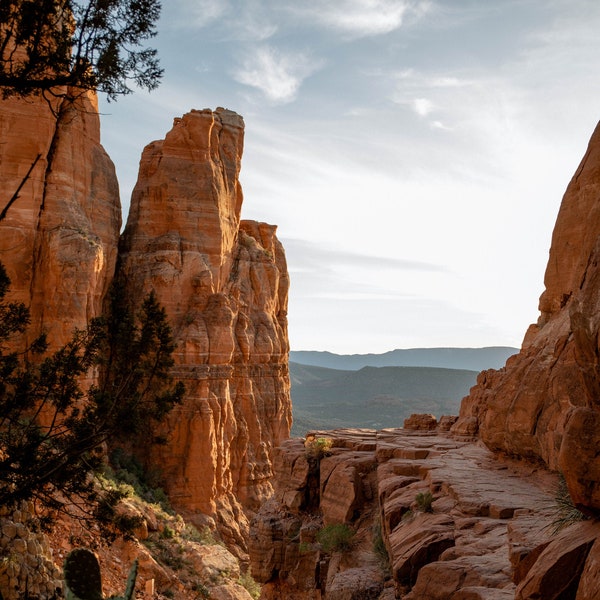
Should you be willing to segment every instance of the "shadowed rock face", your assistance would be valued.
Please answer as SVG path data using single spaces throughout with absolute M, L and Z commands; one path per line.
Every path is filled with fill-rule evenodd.
M 41 98 L 3 100 L 0 115 L 0 210 L 6 206 L 38 154 L 39 159 L 4 220 L 0 221 L 0 257 L 12 281 L 11 299 L 22 301 L 31 308 L 32 326 L 27 334 L 33 337 L 44 329 L 53 348 L 63 345 L 72 335 L 74 328 L 83 328 L 89 320 L 100 313 L 103 298 L 114 273 L 121 220 L 118 185 L 113 164 L 100 144 L 100 129 L 95 95 L 83 95 L 72 105 L 61 108 L 59 99 L 52 108 Z
M 120 273 L 125 279 L 129 298 L 138 305 L 147 291 L 153 290 L 166 309 L 178 343 L 175 375 L 186 384 L 186 400 L 170 417 L 166 426 L 169 440 L 166 446 L 153 450 L 148 459 L 161 468 L 171 500 L 182 510 L 214 514 L 227 538 L 243 546 L 242 532 L 248 527 L 239 503 L 252 512 L 271 492 L 272 448 L 290 435 L 291 409 L 288 368 L 287 303 L 289 281 L 283 249 L 275 234 L 275 226 L 240 220 L 242 193 L 238 179 L 243 143 L 243 118 L 228 110 L 194 111 L 177 120 L 164 140 L 147 145 L 142 157 L 138 182 L 134 191 L 127 226 L 122 239 Z
M 545 279 L 546 288 L 540 299 L 540 319 L 528 330 L 520 354 L 509 359 L 504 369 L 484 371 L 469 396 L 463 400 L 460 419 L 452 431 L 458 433 L 473 433 L 478 430 L 480 437 L 490 448 L 545 462 L 552 469 L 562 469 L 574 501 L 583 508 L 600 510 L 600 460 L 597 456 L 600 414 L 600 127 L 596 127 L 586 153 L 565 193 L 555 226 Z

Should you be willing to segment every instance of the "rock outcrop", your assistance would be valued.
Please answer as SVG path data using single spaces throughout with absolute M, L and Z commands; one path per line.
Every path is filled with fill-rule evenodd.
M 563 471 L 573 499 L 583 510 L 600 511 L 600 460 L 597 455 L 600 412 L 600 127 L 597 127 L 589 143 L 588 149 L 565 193 L 555 226 L 545 278 L 545 290 L 540 299 L 540 319 L 527 332 L 520 353 L 510 358 L 503 369 L 481 372 L 476 385 L 462 403 L 459 421 L 452 431 L 464 434 L 478 434 L 489 448 L 534 460 L 543 460 L 551 469 Z
M 0 210 L 4 209 L 23 181 L 24 185 L 0 224 L 0 257 L 11 279 L 11 298 L 23 302 L 30 307 L 32 322 L 28 335 L 33 337 L 46 330 L 51 347 L 59 347 L 70 339 L 75 328 L 83 328 L 90 319 L 100 314 L 104 297 L 114 273 L 121 219 L 118 185 L 113 164 L 101 146 L 96 97 L 91 94 L 80 95 L 73 105 L 58 100 L 52 105 L 42 98 L 3 100 L 0 115 L 0 188 L 2 192 Z M 35 162 L 31 175 L 26 179 L 27 172 Z
M 597 548 L 600 538 L 600 525 L 587 521 L 567 525 L 559 534 L 552 531 L 562 517 L 555 499 L 557 477 L 542 466 L 495 455 L 481 443 L 458 438 L 443 430 L 343 430 L 310 432 L 306 441 L 290 438 L 277 450 L 275 463 L 277 488 L 273 499 L 254 516 L 250 534 L 250 554 L 253 576 L 263 584 L 263 599 L 309 600 L 403 598 L 410 600 L 564 598 L 592 599 L 597 573 Z M 331 543 L 333 528 L 354 532 L 348 543 Z
M 272 458 L 273 448 L 290 435 L 291 405 L 289 393 L 287 319 L 288 274 L 283 249 L 275 234 L 276 227 L 263 223 L 240 221 L 242 193 L 238 179 L 243 143 L 244 123 L 240 116 L 224 109 L 193 111 L 178 119 L 164 140 L 147 145 L 141 160 L 139 176 L 121 246 L 119 273 L 126 283 L 128 297 L 139 305 L 144 294 L 153 290 L 167 311 L 177 342 L 175 376 L 186 384 L 186 401 L 170 415 L 167 425 L 168 445 L 153 449 L 147 459 L 161 468 L 169 496 L 176 506 L 189 512 L 214 516 L 226 538 L 243 547 L 246 522 L 242 507 L 252 512 L 271 494 Z

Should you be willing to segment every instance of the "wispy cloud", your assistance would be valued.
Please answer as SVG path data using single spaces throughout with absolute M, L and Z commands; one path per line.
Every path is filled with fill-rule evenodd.
M 324 247 L 305 240 L 287 238 L 283 240 L 287 253 L 294 258 L 294 262 L 302 270 L 310 270 L 314 268 L 321 271 L 325 265 L 329 268 L 347 266 L 352 268 L 406 270 L 434 272 L 447 272 L 447 267 L 422 261 L 409 260 L 380 256 L 375 256 Z M 290 270 L 296 266 L 291 265 Z
M 240 65 L 233 73 L 234 79 L 240 83 L 259 89 L 270 102 L 277 103 L 288 103 L 295 100 L 303 81 L 321 66 L 304 53 L 287 53 L 268 45 L 262 45 L 250 50 L 242 60 Z
M 386 34 L 398 29 L 409 19 L 414 20 L 419 19 L 428 12 L 433 4 L 428 0 L 343 0 L 333 3 L 324 3 L 319 0 L 312 0 L 300 6 L 293 6 L 292 11 L 305 19 L 329 28 L 334 29 L 353 37 L 362 37 Z
M 231 7 L 229 0 L 170 0 L 171 10 L 168 11 L 169 15 L 169 26 L 179 28 L 203 28 L 219 20 L 230 11 Z M 174 19 L 172 15 L 177 15 Z
M 425 98 L 415 98 L 412 104 L 415 111 L 418 115 L 424 117 L 430 114 L 434 109 L 434 104 L 429 99 Z

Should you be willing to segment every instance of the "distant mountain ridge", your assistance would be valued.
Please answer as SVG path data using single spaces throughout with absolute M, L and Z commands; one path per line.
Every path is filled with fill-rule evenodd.
M 490 368 L 500 369 L 509 357 L 519 352 L 519 348 L 504 346 L 494 346 L 478 348 L 454 348 L 450 347 L 428 348 L 397 349 L 380 354 L 362 354 L 342 355 L 324 351 L 290 351 L 290 361 L 299 364 L 344 370 L 355 371 L 367 366 L 376 367 L 386 367 L 390 366 L 405 367 L 428 367 L 469 370 L 478 372 Z
M 403 421 L 413 413 L 432 413 L 439 417 L 444 414 L 457 414 L 462 399 L 476 382 L 477 371 L 428 367 L 364 367 L 358 370 L 342 370 L 290 363 L 290 370 L 294 422 L 292 429 L 292 436 L 303 436 L 309 429 L 328 429 L 354 427 L 362 427 L 379 429 L 387 427 L 402 427 Z

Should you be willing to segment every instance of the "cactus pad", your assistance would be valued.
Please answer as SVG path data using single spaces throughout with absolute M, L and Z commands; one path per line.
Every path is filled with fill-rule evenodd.
M 67 598 L 73 598 L 73 600 L 103 600 L 100 567 L 96 555 L 88 549 L 82 548 L 72 550 L 67 556 L 64 565 L 64 576 L 67 589 Z

